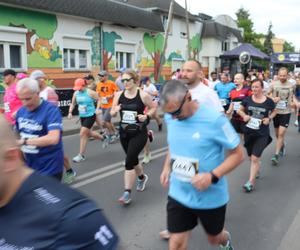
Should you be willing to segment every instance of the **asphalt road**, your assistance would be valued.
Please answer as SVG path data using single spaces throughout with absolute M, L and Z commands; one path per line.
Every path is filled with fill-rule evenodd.
M 287 155 L 281 161 L 278 167 L 271 166 L 270 159 L 274 150 L 274 142 L 265 150 L 262 160 L 262 174 L 253 193 L 247 194 L 243 192 L 242 185 L 246 182 L 249 172 L 249 161 L 245 160 L 237 169 L 228 175 L 231 199 L 227 211 L 226 226 L 231 233 L 235 250 L 271 250 L 278 249 L 281 244 L 280 250 L 295 250 L 300 249 L 300 239 L 294 231 L 299 223 L 296 219 L 300 206 L 300 135 L 292 124 L 287 135 Z M 120 206 L 117 201 L 123 190 L 123 168 L 124 154 L 119 143 L 111 144 L 107 149 L 102 149 L 100 141 L 89 141 L 85 162 L 73 165 L 78 175 L 77 180 L 72 186 L 80 190 L 98 202 L 99 206 L 103 208 L 107 216 L 115 227 L 121 238 L 120 250 L 158 250 L 167 249 L 167 242 L 159 239 L 158 232 L 165 228 L 166 218 L 165 210 L 167 193 L 160 185 L 159 178 L 166 150 L 166 130 L 158 133 L 152 122 L 151 126 L 155 132 L 155 139 L 151 146 L 154 158 L 150 163 L 145 166 L 145 171 L 149 176 L 149 182 L 144 192 L 140 193 L 133 191 L 133 203 L 126 207 Z M 206 241 L 204 233 L 201 227 L 197 227 L 192 233 L 189 249 L 194 250 L 203 250 L 218 249 L 215 247 L 210 247 Z M 77 154 L 79 146 L 79 135 L 63 137 L 66 153 L 71 157 Z M 293 234 L 297 236 L 295 247 L 293 249 L 286 244 Z

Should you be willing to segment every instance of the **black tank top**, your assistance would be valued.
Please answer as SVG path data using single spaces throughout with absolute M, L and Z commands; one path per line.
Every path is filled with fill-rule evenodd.
M 125 97 L 125 91 L 123 91 L 119 99 L 119 104 L 121 104 L 120 116 L 121 118 L 121 123 L 126 124 L 134 124 L 139 123 L 138 118 L 137 120 L 137 115 L 141 114 L 145 114 L 144 113 L 145 106 L 140 96 L 140 92 L 138 89 L 135 97 L 131 99 Z

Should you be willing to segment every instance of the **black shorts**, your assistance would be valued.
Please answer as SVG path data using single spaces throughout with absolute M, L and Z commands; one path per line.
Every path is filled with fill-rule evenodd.
M 277 114 L 273 119 L 274 128 L 278 128 L 280 126 L 287 128 L 289 125 L 291 114 Z
M 218 208 L 212 209 L 194 209 L 188 208 L 184 206 L 175 200 L 168 196 L 167 211 L 167 229 L 172 233 L 179 233 L 189 231 L 193 229 L 198 223 L 198 219 L 199 219 L 206 233 L 209 235 L 215 236 L 222 232 L 224 226 L 226 210 L 226 204 Z
M 253 155 L 260 158 L 265 148 L 272 142 L 272 138 L 269 135 L 265 136 L 254 136 L 246 134 L 244 136 L 244 145 L 247 151 L 248 156 L 249 156 Z
M 91 129 L 96 119 L 96 115 L 94 114 L 93 116 L 87 117 L 80 117 L 81 125 L 83 127 L 87 127 L 85 128 Z
M 240 120 L 232 118 L 231 121 L 231 123 L 237 133 L 242 134 L 244 131 L 244 122 Z

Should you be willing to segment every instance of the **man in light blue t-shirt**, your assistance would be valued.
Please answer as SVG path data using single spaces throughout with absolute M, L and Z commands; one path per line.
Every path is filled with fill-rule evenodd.
M 230 242 L 230 234 L 224 228 L 226 205 L 229 200 L 227 183 L 224 175 L 231 171 L 240 164 L 243 159 L 243 151 L 239 137 L 224 114 L 221 113 L 210 107 L 203 105 L 192 99 L 187 87 L 181 81 L 173 80 L 166 83 L 162 92 L 162 107 L 165 113 L 165 120 L 167 125 L 168 135 L 169 155 L 166 159 L 161 176 L 161 181 L 162 185 L 167 187 L 169 183 L 169 191 L 167 209 L 167 219 L 168 229 L 171 234 L 169 245 L 171 249 L 186 249 L 190 232 L 197 224 L 199 218 L 210 242 L 212 245 L 220 245 L 221 249 L 233 249 Z M 228 155 L 225 159 L 224 150 L 228 150 Z

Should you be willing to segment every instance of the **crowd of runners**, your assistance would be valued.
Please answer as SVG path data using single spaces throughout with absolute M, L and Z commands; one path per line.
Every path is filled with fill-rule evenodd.
M 7 86 L 4 97 L 4 118 L 0 117 L 1 128 L 0 137 L 5 139 L 0 142 L 0 221 L 8 221 L 18 210 L 6 211 L 12 201 L 25 204 L 32 202 L 28 209 L 22 210 L 23 214 L 31 212 L 33 208 L 43 210 L 45 204 L 56 204 L 63 200 L 63 204 L 57 205 L 57 212 L 47 216 L 47 208 L 40 216 L 29 219 L 22 225 L 25 229 L 39 231 L 34 226 L 34 222 L 48 218 L 48 227 L 43 225 L 41 231 L 29 239 L 13 237 L 0 226 L 0 232 L 10 246 L 29 247 L 37 247 L 39 243 L 33 239 L 51 232 L 51 226 L 61 225 L 61 230 L 68 230 L 70 234 L 62 238 L 53 234 L 53 242 L 41 242 L 42 249 L 110 249 L 116 249 L 118 238 L 114 230 L 99 209 L 91 201 L 79 202 L 86 199 L 65 186 L 61 186 L 60 181 L 70 184 L 76 180 L 76 173 L 71 165 L 90 160 L 85 155 L 90 138 L 99 140 L 103 148 L 107 148 L 110 144 L 120 142 L 126 156 L 124 164 L 124 187 L 118 200 L 122 205 L 127 206 L 132 202 L 132 190 L 136 182 L 136 190 L 143 192 L 149 179 L 142 166 L 151 162 L 150 144 L 153 139 L 153 131 L 147 128 L 151 118 L 156 121 L 158 134 L 163 128 L 163 122 L 157 111 L 164 112 L 164 119 L 167 130 L 168 151 L 160 178 L 161 184 L 168 189 L 167 218 L 167 229 L 159 233 L 161 237 L 169 240 L 169 249 L 187 249 L 190 232 L 200 220 L 210 243 L 226 250 L 233 250 L 230 233 L 224 228 L 226 208 L 229 196 L 225 175 L 240 165 L 247 154 L 250 160 L 249 178 L 240 184 L 246 193 L 254 191 L 260 172 L 260 165 L 264 150 L 274 141 L 274 154 L 270 161 L 275 167 L 283 163 L 281 159 L 285 156 L 287 145 L 285 138 L 294 111 L 296 115 L 295 126 L 299 125 L 300 93 L 300 74 L 289 72 L 287 68 L 280 68 L 273 79 L 268 79 L 264 73 L 250 70 L 246 76 L 240 73 L 231 76 L 229 72 L 216 73 L 212 72 L 209 79 L 205 79 L 200 62 L 192 60 L 185 62 L 182 68 L 173 73 L 172 80 L 165 82 L 160 94 L 149 77 L 142 77 L 134 70 L 122 68 L 119 76 L 114 83 L 107 71 L 100 71 L 96 78 L 91 74 L 75 80 L 73 88 L 74 92 L 68 114 L 68 119 L 72 119 L 76 108 L 81 123 L 78 154 L 72 157 L 73 164 L 64 152 L 62 137 L 63 130 L 61 113 L 58 106 L 59 98 L 53 88 L 47 85 L 47 75 L 38 69 L 28 75 L 9 69 L 3 72 L 4 82 Z M 86 236 L 76 240 L 77 231 L 69 228 L 76 222 L 75 213 L 82 211 L 87 213 L 89 209 L 94 212 L 82 218 L 80 227 L 87 225 Z M 10 230 L 19 230 L 21 235 L 22 228 L 16 221 Z M 40 181 L 37 174 L 53 177 Z M 112 122 L 112 118 L 118 116 L 119 121 L 117 126 Z M 22 192 L 31 192 L 31 196 L 19 197 Z M 142 151 L 144 155 L 143 161 L 139 162 L 139 156 Z M 270 126 L 273 122 L 275 134 L 271 133 Z M 53 248 L 49 248 L 47 244 L 58 244 Z M 58 217 L 65 211 L 65 218 Z M 60 182 L 49 180 L 54 178 Z M 64 195 L 70 195 L 65 200 Z M 44 204 L 39 204 L 36 198 Z M 20 148 L 22 155 L 18 153 Z

